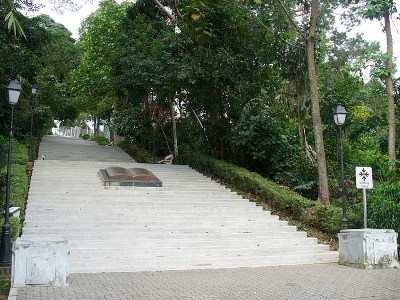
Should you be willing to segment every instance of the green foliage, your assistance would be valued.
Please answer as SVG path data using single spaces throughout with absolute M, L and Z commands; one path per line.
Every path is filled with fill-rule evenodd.
M 258 98 L 248 103 L 244 108 L 240 117 L 233 140 L 235 145 L 236 159 L 241 165 L 266 177 L 271 178 L 293 189 L 302 194 L 315 199 L 318 197 L 318 178 L 316 170 L 301 152 L 298 143 L 296 119 L 289 119 L 285 105 L 269 97 L 264 91 Z
M 339 232 L 340 228 L 342 213 L 340 208 L 333 206 L 323 207 L 320 202 L 307 199 L 292 191 L 243 168 L 238 167 L 223 161 L 217 160 L 207 156 L 193 153 L 180 155 L 173 163 L 187 164 L 200 171 L 217 177 L 224 183 L 230 185 L 235 189 L 242 192 L 250 193 L 261 198 L 269 204 L 276 211 L 291 215 L 295 219 L 300 221 L 305 225 L 317 228 L 324 232 L 333 234 Z M 348 218 L 351 229 L 358 225 L 358 218 L 354 214 L 350 213 Z
M 400 182 L 395 182 L 397 183 L 375 185 L 374 189 L 371 192 L 368 197 L 368 226 L 372 228 L 376 228 L 391 229 L 395 230 L 396 232 L 400 232 Z
M 26 168 L 28 161 L 28 151 L 27 147 L 15 140 L 13 142 L 13 149 L 11 171 L 11 182 L 10 205 L 15 206 L 21 207 L 21 211 L 24 211 L 28 190 L 28 178 Z M 5 194 L 7 169 L 5 165 L 0 169 L 1 181 L 0 179 L 1 198 L 1 202 L 4 206 L 5 200 Z M 7 152 L 1 154 L 7 156 Z
M 11 188 L 10 205 L 20 207 L 22 212 L 24 211 L 28 192 L 28 178 L 26 170 L 26 165 L 16 165 L 12 165 Z
M 89 140 L 90 139 L 90 135 L 89 134 L 86 134 L 82 135 L 82 138 L 85 140 Z
M 133 158 L 134 158 L 136 162 L 143 163 L 155 163 L 157 162 L 155 158 L 149 153 L 146 150 L 130 141 L 122 141 L 117 145 L 120 147 Z
M 118 50 L 127 45 L 122 45 L 116 42 L 119 37 L 125 33 L 121 27 L 121 23 L 126 21 L 126 15 L 125 8 L 129 3 L 118 4 L 113 0 L 106 0 L 100 2 L 98 10 L 90 15 L 82 24 L 81 30 L 81 36 L 77 46 L 80 51 L 80 59 L 78 67 L 71 72 L 71 89 L 75 97 L 74 102 L 80 111 L 94 113 L 100 115 L 111 112 L 111 107 L 116 99 L 117 90 L 119 89 L 120 84 L 113 74 L 113 68 L 116 63 L 115 56 L 119 59 L 125 59 Z
M 124 109 L 120 110 L 113 114 L 112 125 L 115 131 L 118 135 L 123 136 L 129 140 L 140 140 L 141 134 L 143 134 L 142 130 L 144 126 L 144 118 L 142 113 L 139 108 L 130 107 L 132 108 Z
M 37 98 L 39 98 L 41 105 L 49 108 L 53 117 L 59 120 L 74 120 L 77 116 L 77 110 L 74 106 L 70 92 L 70 72 L 75 69 L 78 62 L 79 55 L 70 32 L 62 25 L 57 23 L 47 15 L 39 15 L 34 18 L 35 22 L 42 28 L 46 28 L 46 32 L 49 40 L 41 49 L 42 55 L 38 58 L 39 70 L 37 76 L 37 82 L 39 86 Z
M 12 164 L 22 165 L 25 166 L 29 160 L 28 154 L 28 150 L 27 146 L 24 145 L 14 139 L 13 141 L 12 148 Z
M 94 141 L 98 144 L 104 146 L 109 144 L 110 142 L 106 137 L 100 136 L 93 136 L 88 140 L 93 141 Z
M 8 140 L 4 137 L 0 135 L 0 169 L 2 169 L 7 163 L 8 156 L 7 152 L 8 146 Z
M 396 9 L 395 2 L 392 0 L 366 0 L 365 9 L 364 7 L 363 13 L 366 17 L 372 20 L 375 19 L 382 19 L 384 14 L 388 11 L 391 15 L 397 11 Z
M 10 199 L 10 206 L 20 207 L 21 211 L 21 219 L 23 219 L 28 192 L 28 177 L 26 169 L 28 160 L 28 151 L 27 147 L 15 140 L 13 142 L 13 153 L 11 169 L 11 176 Z M 6 194 L 6 180 L 7 170 L 6 166 L 0 167 L 0 197 L 1 209 L 4 210 Z M 20 218 L 11 217 L 10 221 L 12 233 L 11 232 L 12 243 L 18 237 L 21 229 Z M 3 217 L 0 219 L 0 226 L 4 221 Z M 6 153 L 2 152 L 0 154 L 7 156 Z M 0 136 L 0 140 L 4 140 Z
M 21 222 L 20 224 L 21 218 L 12 216 L 9 220 L 10 220 L 11 230 L 11 241 L 13 244 L 20 234 L 21 228 Z M 4 218 L 0 219 L 0 225 L 1 227 L 4 223 Z

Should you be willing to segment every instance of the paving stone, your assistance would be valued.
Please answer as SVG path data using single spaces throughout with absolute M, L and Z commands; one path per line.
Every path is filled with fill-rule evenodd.
M 77 274 L 71 274 L 70 287 L 48 288 L 30 287 L 18 290 L 17 300 L 46 299 L 50 300 L 59 299 L 116 299 L 159 300 L 172 299 L 181 300 L 194 299 L 198 300 L 215 299 L 223 300 L 240 299 L 262 299 L 319 300 L 323 299 L 336 300 L 344 300 L 348 299 L 357 300 L 385 300 L 400 299 L 400 269 L 365 270 L 332 264 L 318 264 L 316 265 L 284 266 L 253 268 L 172 271 L 125 273 Z

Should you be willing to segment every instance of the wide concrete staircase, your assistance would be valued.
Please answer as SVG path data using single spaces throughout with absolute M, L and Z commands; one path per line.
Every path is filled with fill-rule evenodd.
M 138 164 L 122 155 L 119 161 L 106 161 L 106 155 L 102 161 L 88 160 L 90 156 L 82 155 L 83 160 L 71 157 L 66 160 L 61 160 L 60 154 L 47 144 L 45 139 L 40 149 L 47 159 L 36 161 L 29 194 L 23 235 L 53 235 L 66 237 L 71 248 L 70 273 L 93 272 L 124 272 L 213 268 L 257 267 L 261 266 L 333 262 L 338 260 L 337 252 L 329 251 L 328 246 L 319 244 L 316 239 L 307 237 L 305 232 L 298 231 L 292 226 L 226 188 L 186 166 Z M 164 183 L 162 188 L 136 187 L 104 187 L 97 173 L 99 169 L 110 166 L 135 167 L 144 167 L 153 172 Z M 93 154 L 99 151 L 97 146 L 92 149 Z

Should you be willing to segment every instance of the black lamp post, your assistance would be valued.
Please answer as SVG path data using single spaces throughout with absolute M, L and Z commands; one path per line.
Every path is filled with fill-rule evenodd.
M 31 104 L 31 113 L 30 132 L 30 138 L 29 153 L 29 157 L 30 161 L 33 161 L 33 130 L 34 112 L 34 99 L 32 99 Z M 33 84 L 32 87 L 32 94 L 35 95 L 37 91 L 37 84 Z
M 344 125 L 347 113 L 344 107 L 340 105 L 338 105 L 334 111 L 334 120 L 336 125 L 338 125 L 339 129 L 340 149 L 341 171 L 341 175 L 342 197 L 342 220 L 341 229 L 343 230 L 348 229 L 346 213 L 346 200 L 345 193 L 344 172 L 343 147 L 342 138 L 342 126 Z
M 152 148 L 153 148 L 152 151 L 153 157 L 155 154 L 155 131 L 156 125 L 157 125 L 155 121 L 153 121 L 152 120 L 151 125 L 153 129 L 153 135 L 152 139 L 153 141 L 152 145 L 153 143 Z
M 4 223 L 2 227 L 1 246 L 0 253 L 0 266 L 11 266 L 11 226 L 9 222 L 10 195 L 11 179 L 11 161 L 12 149 L 13 127 L 14 106 L 18 101 L 20 94 L 22 90 L 20 82 L 17 80 L 12 80 L 8 86 L 9 98 L 9 102 L 11 106 L 10 130 L 9 137 L 9 144 L 7 172 L 6 193 L 5 218 Z

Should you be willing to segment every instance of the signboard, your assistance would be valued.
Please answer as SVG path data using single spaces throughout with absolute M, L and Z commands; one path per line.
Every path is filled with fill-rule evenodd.
M 373 183 L 372 172 L 372 168 L 370 167 L 356 167 L 356 187 L 359 189 L 373 189 Z

